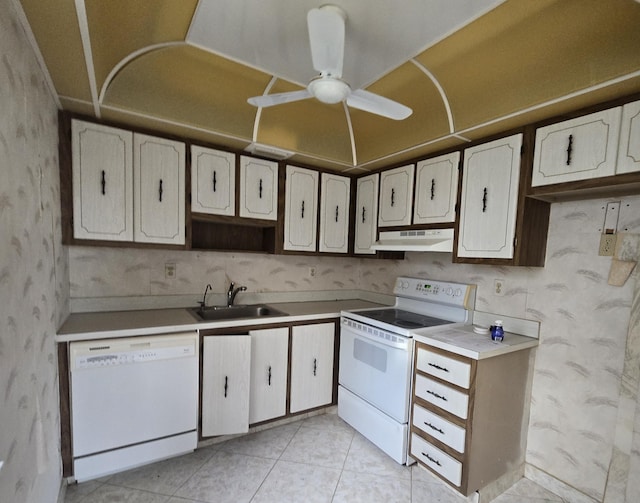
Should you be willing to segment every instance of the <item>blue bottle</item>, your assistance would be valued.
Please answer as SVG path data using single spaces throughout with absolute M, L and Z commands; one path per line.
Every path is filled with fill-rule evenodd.
M 492 326 L 490 327 L 491 333 L 491 338 L 493 341 L 502 342 L 504 338 L 504 330 L 502 324 L 502 320 L 496 320 Z

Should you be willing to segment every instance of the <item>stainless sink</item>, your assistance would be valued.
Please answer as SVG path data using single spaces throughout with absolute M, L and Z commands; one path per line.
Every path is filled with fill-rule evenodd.
M 280 316 L 285 316 L 288 314 L 263 304 L 249 305 L 219 306 L 212 306 L 204 308 L 195 308 L 190 310 L 199 321 L 214 321 L 258 318 Z

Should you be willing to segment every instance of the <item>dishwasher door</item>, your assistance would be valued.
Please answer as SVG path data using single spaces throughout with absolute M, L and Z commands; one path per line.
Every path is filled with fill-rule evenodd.
M 133 464 L 140 464 L 194 449 L 197 443 L 197 419 L 199 356 L 197 331 L 185 333 L 70 343 L 70 377 L 72 440 L 75 478 L 90 464 L 89 473 L 82 473 L 80 478 L 87 479 L 128 468 Z M 129 450 L 118 454 L 117 449 Z

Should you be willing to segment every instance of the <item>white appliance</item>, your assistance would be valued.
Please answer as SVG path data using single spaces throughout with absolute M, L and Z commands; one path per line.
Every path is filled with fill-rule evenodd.
M 461 324 L 469 324 L 475 301 L 475 285 L 402 277 L 396 279 L 394 290 L 396 298 L 394 307 L 343 311 L 341 317 L 338 404 L 338 415 L 400 464 L 410 464 L 414 462 L 408 455 L 409 415 L 412 382 L 414 345 L 412 331 L 418 329 L 423 333 L 440 330 Z
M 197 331 L 167 335 L 74 342 L 69 344 L 72 440 L 74 477 L 79 482 L 99 477 L 194 450 L 197 445 L 197 420 L 199 357 Z

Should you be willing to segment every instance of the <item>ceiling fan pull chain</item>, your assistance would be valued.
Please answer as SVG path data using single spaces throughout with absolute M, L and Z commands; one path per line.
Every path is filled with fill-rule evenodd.
M 259 181 L 259 197 L 261 200 L 262 196 L 263 186 L 263 182 L 261 178 Z
M 431 185 L 431 195 L 430 199 L 433 200 L 434 200 L 435 194 L 435 178 L 432 178 Z
M 566 151 L 567 153 L 567 159 L 566 164 L 568 167 L 571 163 L 571 161 L 573 146 L 573 135 L 569 135 L 568 140 L 568 146 Z
M 391 192 L 391 207 L 393 207 L 395 202 L 395 191 L 392 187 Z
M 159 184 L 159 202 L 162 202 L 163 188 L 163 181 L 164 180 L 160 179 Z
M 484 187 L 483 192 L 483 196 L 482 203 L 483 203 L 482 207 L 482 211 L 485 212 L 486 212 L 487 206 L 487 193 L 488 195 L 487 187 Z
M 102 195 L 105 195 L 106 193 L 106 175 L 104 170 L 102 170 L 101 175 L 101 191 Z
M 213 174 L 213 192 L 216 192 L 217 179 L 216 178 L 216 172 L 214 169 Z

